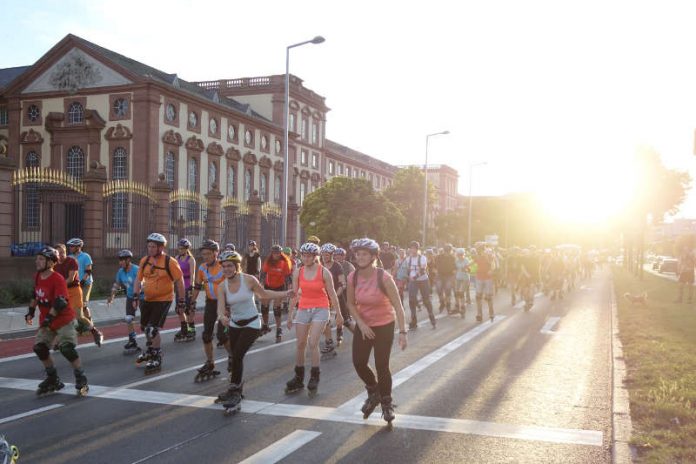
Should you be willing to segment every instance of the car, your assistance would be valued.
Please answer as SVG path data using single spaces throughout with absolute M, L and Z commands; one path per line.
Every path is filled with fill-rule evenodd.
M 665 258 L 661 263 L 659 269 L 659 273 L 671 273 L 678 274 L 678 260 L 673 258 Z

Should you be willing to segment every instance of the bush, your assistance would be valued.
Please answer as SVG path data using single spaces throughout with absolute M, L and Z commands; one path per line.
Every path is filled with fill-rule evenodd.
M 34 287 L 33 280 L 25 279 L 27 280 L 14 280 L 0 283 L 0 307 L 10 307 L 27 306 L 33 295 Z M 108 297 L 110 293 L 112 284 L 112 280 L 103 278 L 95 278 L 90 299 L 98 299 Z

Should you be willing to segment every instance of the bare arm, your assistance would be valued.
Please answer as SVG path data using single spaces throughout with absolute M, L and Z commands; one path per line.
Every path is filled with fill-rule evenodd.
M 226 281 L 218 285 L 217 294 L 217 317 L 219 321 L 221 321 L 224 326 L 229 326 L 229 319 L 226 314 L 226 293 L 224 287 Z
M 343 318 L 340 311 L 340 307 L 337 295 L 333 285 L 333 278 L 330 272 L 325 268 L 323 268 L 323 278 L 325 286 L 326 291 L 329 297 L 331 305 L 336 312 L 336 324 L 343 324 Z
M 245 274 L 249 278 L 250 282 L 250 290 L 261 299 L 281 299 L 290 296 L 294 293 L 292 290 L 282 291 L 273 291 L 265 289 L 260 283 L 254 276 Z

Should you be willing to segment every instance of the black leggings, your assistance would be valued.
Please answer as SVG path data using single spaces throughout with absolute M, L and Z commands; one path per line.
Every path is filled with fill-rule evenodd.
M 241 384 L 243 372 L 243 360 L 246 353 L 251 346 L 258 337 L 260 330 L 253 328 L 238 328 L 230 327 L 228 333 L 230 345 L 230 349 L 232 353 L 232 371 L 230 375 L 230 382 L 238 385 Z
M 371 328 L 375 335 L 375 338 L 371 340 L 363 337 L 359 328 L 356 324 L 352 348 L 353 364 L 358 375 L 367 386 L 371 386 L 378 384 L 379 392 L 382 397 L 391 396 L 392 382 L 392 378 L 389 366 L 390 357 L 394 334 L 395 322 L 393 321 L 386 325 Z M 375 378 L 375 374 L 368 364 L 370 355 L 374 346 L 375 354 L 375 365 L 377 373 L 377 378 Z

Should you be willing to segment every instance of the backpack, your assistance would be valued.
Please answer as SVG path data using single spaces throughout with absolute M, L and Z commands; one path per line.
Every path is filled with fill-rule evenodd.
M 426 274 L 426 270 L 425 272 L 426 267 L 421 265 L 421 257 L 424 255 L 419 255 L 415 257 L 417 258 L 418 274 L 416 278 Z M 409 256 L 408 259 L 408 276 L 410 277 L 411 264 L 413 256 Z M 427 257 L 426 259 L 426 264 L 427 262 Z
M 376 268 L 377 274 L 377 281 L 379 290 L 386 296 L 389 297 L 383 281 L 384 269 L 380 268 Z M 355 290 L 357 286 L 357 268 L 353 273 L 352 283 Z
M 146 257 L 146 260 L 144 264 L 143 262 L 142 269 L 143 274 L 144 276 L 146 266 L 149 265 L 153 267 L 153 269 L 162 269 L 166 270 L 167 273 L 172 282 L 176 281 L 174 280 L 172 272 L 171 274 L 170 265 L 171 256 L 167 255 L 165 255 L 165 263 L 164 268 L 161 268 L 156 266 L 152 263 L 149 261 L 149 257 Z

